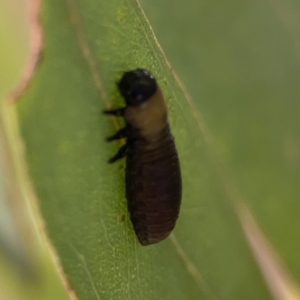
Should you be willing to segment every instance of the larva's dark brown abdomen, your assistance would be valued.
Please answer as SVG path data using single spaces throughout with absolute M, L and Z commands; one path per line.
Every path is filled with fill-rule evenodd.
M 147 142 L 144 139 L 132 141 L 129 136 L 128 143 L 126 178 L 126 194 L 128 202 L 128 206 L 134 228 L 139 240 L 142 245 L 147 245 L 159 242 L 167 237 L 174 228 L 179 213 L 181 198 L 181 177 L 178 157 L 173 138 L 169 130 L 169 126 L 167 125 L 162 131 L 159 139 L 155 141 Z

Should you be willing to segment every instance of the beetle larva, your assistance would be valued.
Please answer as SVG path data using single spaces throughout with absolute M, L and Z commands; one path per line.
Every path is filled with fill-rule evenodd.
M 174 228 L 179 214 L 182 190 L 180 166 L 177 152 L 167 119 L 167 107 L 162 92 L 155 79 L 149 71 L 141 69 L 125 72 L 118 85 L 119 91 L 125 99 L 127 106 L 117 109 L 104 111 L 107 114 L 124 117 L 127 125 L 106 140 L 111 141 L 123 138 L 127 138 L 126 144 L 120 148 L 117 154 L 108 161 L 112 163 L 125 156 L 127 157 L 126 176 L 126 194 L 131 220 L 140 243 L 146 245 L 157 243 L 166 238 Z

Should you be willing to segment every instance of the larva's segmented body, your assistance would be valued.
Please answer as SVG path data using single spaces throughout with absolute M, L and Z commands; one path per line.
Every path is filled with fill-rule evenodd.
M 138 69 L 134 71 L 126 72 L 119 84 L 119 88 L 126 101 L 127 106 L 121 109 L 106 111 L 107 114 L 122 115 L 125 119 L 127 126 L 108 139 L 109 141 L 123 137 L 127 137 L 127 142 L 109 162 L 113 162 L 126 155 L 127 159 L 126 174 L 126 195 L 128 202 L 128 207 L 133 225 L 139 241 L 143 245 L 148 245 L 156 243 L 166 238 L 174 228 L 179 214 L 181 199 L 181 180 L 180 167 L 176 148 L 167 120 L 167 108 L 161 91 L 152 75 L 146 70 Z

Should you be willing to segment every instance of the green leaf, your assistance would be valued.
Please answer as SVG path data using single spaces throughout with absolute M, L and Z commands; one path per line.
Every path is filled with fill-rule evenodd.
M 217 158 L 227 170 L 227 177 L 233 181 L 244 201 L 250 208 L 260 226 L 276 253 L 286 265 L 286 269 L 297 283 L 298 291 L 300 279 L 299 246 L 298 240 L 300 223 L 298 213 L 300 209 L 299 195 L 300 163 L 300 112 L 299 99 L 300 93 L 299 84 L 300 78 L 299 55 L 300 5 L 295 2 L 270 1 L 265 2 L 257 1 L 240 2 L 236 1 L 203 1 L 187 0 L 183 6 L 180 2 L 173 3 L 171 11 L 169 2 L 153 1 L 143 1 L 146 12 L 162 46 L 175 69 L 179 72 L 198 109 L 202 112 L 209 132 L 213 139 Z M 169 32 L 176 32 L 180 39 Z
M 186 20 L 193 20 L 192 27 L 184 26 L 177 20 L 178 27 L 170 28 L 165 34 L 166 48 L 196 101 L 196 106 L 185 94 L 165 59 L 138 4 L 132 0 L 122 1 L 44 0 L 41 19 L 44 31 L 43 56 L 33 82 L 24 96 L 18 100 L 17 109 L 21 135 L 24 141 L 30 178 L 37 194 L 46 229 L 71 288 L 79 299 L 264 299 L 271 298 L 259 270 L 260 264 L 254 259 L 247 243 L 247 227 L 239 207 L 248 203 L 259 216 L 254 203 L 263 203 L 273 192 L 267 196 L 259 183 L 270 178 L 272 167 L 262 174 L 259 164 L 268 159 L 268 150 L 261 158 L 259 147 L 277 139 L 278 126 L 271 114 L 264 118 L 264 114 L 269 112 L 270 106 L 279 112 L 283 108 L 277 102 L 273 103 L 268 84 L 279 87 L 280 76 L 263 81 L 264 76 L 272 76 L 272 68 L 257 76 L 262 58 L 246 62 L 240 54 L 257 50 L 251 42 L 263 43 L 263 38 L 256 40 L 255 30 L 261 27 L 259 22 L 253 28 L 251 15 L 256 13 L 260 23 L 266 20 L 255 11 L 259 6 L 244 7 L 233 2 L 224 10 L 224 3 L 194 6 L 171 3 L 166 6 L 159 2 L 156 7 L 165 9 L 164 16 L 169 16 L 172 9 L 179 14 L 187 10 Z M 156 76 L 163 90 L 168 103 L 171 127 L 175 137 L 181 161 L 183 180 L 183 200 L 180 218 L 171 237 L 157 245 L 142 247 L 138 243 L 129 220 L 124 192 L 124 162 L 111 166 L 106 163 L 119 146 L 106 144 L 104 138 L 115 131 L 120 124 L 101 115 L 104 107 L 119 106 L 122 102 L 115 85 L 123 71 L 138 67 L 150 69 Z M 204 25 L 215 33 L 211 35 L 197 23 L 200 10 L 204 16 L 209 11 Z M 247 22 L 250 31 L 245 39 L 241 25 Z M 257 121 L 252 123 L 256 111 L 262 112 Z M 188 53 L 176 51 L 187 44 Z M 282 181 L 278 180 L 268 185 L 269 189 Z M 264 14 L 270 13 L 270 8 L 264 5 Z M 278 172 L 287 166 L 279 163 Z M 264 59 L 270 49 L 265 45 Z M 268 127 L 264 126 L 264 120 L 271 120 Z M 200 110 L 209 126 L 204 123 Z M 157 24 L 162 36 L 164 31 Z M 275 35 L 272 41 L 277 45 Z M 214 15 L 216 7 L 219 15 Z M 295 119 L 293 126 L 299 125 Z

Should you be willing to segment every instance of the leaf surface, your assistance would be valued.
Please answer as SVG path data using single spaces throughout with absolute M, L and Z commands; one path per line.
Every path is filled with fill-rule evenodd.
M 24 141 L 30 177 L 37 194 L 47 233 L 54 247 L 70 286 L 80 299 L 266 299 L 270 297 L 258 267 L 248 247 L 237 212 L 237 203 L 244 203 L 243 197 L 232 196 L 238 186 L 242 188 L 242 175 L 233 175 L 229 158 L 234 154 L 227 149 L 231 136 L 223 126 L 213 108 L 221 113 L 229 109 L 226 102 L 221 105 L 221 96 L 209 106 L 202 96 L 196 97 L 197 88 L 191 89 L 197 102 L 195 106 L 183 91 L 167 63 L 138 4 L 134 1 L 43 0 L 41 20 L 44 31 L 43 56 L 33 82 L 23 97 L 17 101 L 17 109 L 21 134 Z M 106 144 L 104 139 L 122 125 L 122 121 L 106 118 L 100 113 L 104 108 L 121 106 L 123 102 L 116 89 L 116 82 L 125 70 L 133 69 L 138 67 L 147 68 L 155 74 L 167 100 L 172 131 L 175 137 L 181 161 L 183 181 L 183 200 L 181 214 L 175 230 L 170 238 L 156 245 L 145 247 L 139 246 L 130 223 L 124 196 L 124 161 L 110 166 L 106 160 L 116 152 L 119 144 Z M 236 68 L 236 76 L 221 82 L 224 74 L 216 73 L 216 79 L 211 75 L 211 85 L 217 79 L 226 87 L 232 87 L 231 80 L 240 76 Z M 207 104 L 202 111 L 208 120 L 213 116 L 216 123 L 208 121 L 213 130 L 208 129 L 200 113 L 202 101 Z M 200 89 L 205 80 L 196 75 L 187 82 Z M 238 126 L 234 122 L 238 109 L 232 115 L 228 126 Z M 220 59 L 223 64 L 227 63 L 225 54 Z M 216 140 L 217 147 L 211 142 L 213 136 Z M 247 111 L 249 103 L 240 109 Z M 233 101 L 228 104 L 239 108 Z

